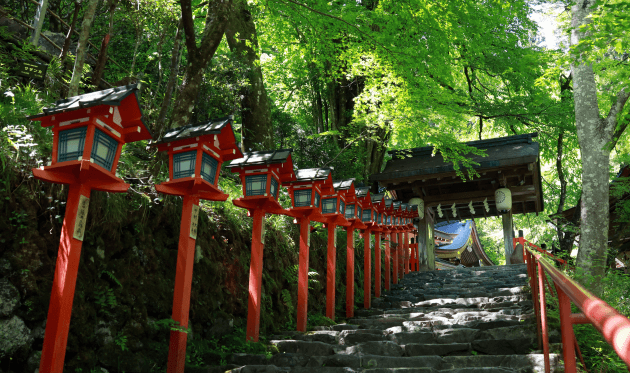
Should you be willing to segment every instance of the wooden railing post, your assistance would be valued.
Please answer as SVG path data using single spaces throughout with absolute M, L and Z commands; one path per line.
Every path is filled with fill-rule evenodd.
M 540 300 L 541 328 L 542 326 L 543 347 L 544 354 L 545 372 L 550 373 L 549 343 L 548 334 L 547 322 L 546 303 L 546 298 L 544 286 L 543 278 L 545 274 L 539 261 L 538 264 L 538 287 Z
M 565 370 L 566 373 L 576 373 L 576 363 L 575 348 L 574 344 L 575 340 L 571 318 L 571 307 L 570 300 L 566 294 L 556 285 L 556 292 L 558 295 L 560 319 L 561 332 Z

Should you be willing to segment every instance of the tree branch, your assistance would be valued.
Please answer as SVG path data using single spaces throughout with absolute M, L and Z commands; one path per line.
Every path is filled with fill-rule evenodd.
M 188 50 L 188 54 L 192 57 L 197 55 L 198 51 L 195 34 L 193 17 L 192 16 L 192 11 L 191 0 L 181 0 L 182 17 L 186 46 Z
M 357 30 L 359 33 L 364 35 L 374 43 L 379 46 L 393 55 L 401 52 L 395 52 L 386 47 L 375 39 L 370 35 L 362 30 L 357 26 L 343 19 L 317 10 L 306 5 L 293 0 L 276 0 L 284 3 L 291 3 L 298 6 L 302 7 L 314 13 L 336 20 L 345 24 Z
M 615 130 L 612 137 L 611 141 L 608 147 L 611 151 L 615 147 L 619 139 L 627 127 L 630 121 L 621 122 L 617 126 L 617 116 L 623 109 L 626 103 L 630 97 L 630 90 L 626 90 L 627 87 L 625 87 L 618 93 L 616 102 L 612 106 L 606 118 L 605 119 L 607 127 Z

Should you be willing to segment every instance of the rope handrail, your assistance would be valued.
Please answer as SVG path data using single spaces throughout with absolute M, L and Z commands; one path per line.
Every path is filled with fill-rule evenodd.
M 577 282 L 560 271 L 551 264 L 542 259 L 542 255 L 529 248 L 526 248 L 527 264 L 537 320 L 539 347 L 542 343 L 545 356 L 545 371 L 550 373 L 549 354 L 549 345 L 546 315 L 546 304 L 544 288 L 545 274 L 549 275 L 554 283 L 559 302 L 560 319 L 565 372 L 571 373 L 576 372 L 575 349 L 581 355 L 573 330 L 573 324 L 581 324 L 590 323 L 602 334 L 607 343 L 611 345 L 617 354 L 626 364 L 630 371 L 630 320 L 601 299 L 597 297 Z M 579 314 L 571 314 L 571 301 L 583 312 Z

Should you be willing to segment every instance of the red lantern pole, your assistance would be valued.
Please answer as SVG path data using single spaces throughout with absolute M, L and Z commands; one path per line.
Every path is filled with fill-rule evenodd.
M 381 254 L 380 235 L 380 231 L 376 231 L 375 234 L 375 297 L 381 297 Z
M 398 248 L 399 264 L 398 268 L 399 272 L 399 278 L 401 281 L 404 277 L 404 247 L 403 232 L 399 230 L 398 235 L 398 241 L 399 243 Z
M 390 276 L 391 272 L 391 267 L 390 263 L 391 259 L 391 252 L 390 245 L 391 235 L 389 230 L 384 232 L 385 236 L 385 290 L 389 291 L 391 287 L 391 280 Z
M 405 244 L 405 274 L 408 275 L 409 273 L 409 266 L 411 261 L 411 257 L 409 251 L 409 230 L 406 230 L 404 234 Z
M 173 303 L 172 319 L 177 323 L 179 330 L 171 330 L 170 335 L 169 354 L 168 361 L 167 372 L 172 373 L 179 373 L 184 372 L 184 368 L 186 352 L 187 332 L 189 315 L 190 297 L 193 267 L 194 262 L 199 200 L 198 196 L 190 195 L 183 196 L 183 204 L 180 228 L 176 274 Z
M 347 235 L 347 253 L 346 270 L 347 274 L 346 283 L 346 317 L 350 318 L 354 316 L 354 236 L 354 228 L 349 227 L 346 229 Z
M 336 233 L 336 225 L 328 222 L 327 227 L 328 238 L 327 243 L 327 284 L 326 307 L 326 316 L 334 321 L 335 317 L 335 287 L 336 265 L 336 248 L 335 243 Z
M 264 209 L 253 209 L 253 227 L 252 234 L 251 257 L 249 277 L 248 317 L 247 322 L 246 341 L 258 342 L 259 336 L 260 314 L 261 294 L 264 244 L 263 241 L 263 229 L 265 214 Z
M 56 372 L 63 372 L 64 362 L 73 301 L 82 245 L 82 232 L 81 239 L 75 238 L 77 231 L 77 213 L 85 214 L 78 223 L 83 225 L 79 230 L 84 233 L 85 227 L 85 222 L 91 189 L 89 185 L 79 184 L 70 184 L 66 208 L 66 212 L 62 226 L 60 244 L 57 258 L 49 308 L 41 360 L 39 371 L 43 373 Z M 83 202 L 86 206 L 82 206 L 81 197 L 85 197 Z
M 370 247 L 371 229 L 365 229 L 364 232 L 364 308 L 369 309 L 371 305 L 371 252 Z
M 398 233 L 395 231 L 392 232 L 393 240 L 394 244 L 391 246 L 393 246 L 393 250 L 392 257 L 394 262 L 393 264 L 392 279 L 394 284 L 398 284 Z
M 310 237 L 310 220 L 305 217 L 299 219 L 300 229 L 299 263 L 298 280 L 298 292 L 297 315 L 297 331 L 305 332 L 307 325 L 307 312 L 308 290 L 309 251 Z

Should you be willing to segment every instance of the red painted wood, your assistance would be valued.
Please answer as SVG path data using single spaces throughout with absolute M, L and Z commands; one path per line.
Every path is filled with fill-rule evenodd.
M 91 193 L 89 186 L 77 184 L 70 184 L 66 206 L 66 212 L 61 231 L 61 235 L 47 320 L 43 347 L 39 370 L 42 373 L 48 373 L 52 372 L 59 373 L 63 372 L 66 348 L 74 295 L 82 245 L 82 241 L 72 238 L 81 194 L 89 198 Z
M 410 259 L 409 246 L 409 231 L 405 231 L 403 234 L 405 238 L 404 237 L 405 243 L 405 274 L 409 274 Z
M 391 287 L 391 263 L 390 265 L 391 258 L 391 254 L 390 243 L 391 235 L 388 230 L 385 234 L 385 270 L 384 268 L 385 274 L 385 290 L 389 291 Z
M 376 230 L 375 235 L 375 297 L 380 297 L 381 295 L 381 251 L 380 236 L 380 232 Z
M 335 319 L 335 292 L 336 258 L 335 233 L 336 225 L 328 223 L 327 228 L 328 235 L 327 248 L 327 284 L 326 307 L 326 317 L 327 317 L 334 321 Z
M 349 318 L 354 316 L 354 238 L 353 240 L 354 228 L 346 228 L 347 236 L 347 257 L 346 270 L 347 274 L 346 283 L 346 317 Z
M 264 245 L 261 240 L 262 236 L 265 214 L 264 210 L 257 209 L 253 211 L 253 223 L 249 282 L 248 312 L 246 336 L 246 340 L 250 341 L 258 342 L 259 338 L 260 312 L 261 304 L 261 293 Z
M 571 314 L 571 303 L 569 298 L 556 284 L 556 290 L 558 297 L 560 318 L 561 322 L 560 324 L 562 341 L 565 372 L 570 373 L 576 373 L 576 360 L 575 347 L 577 343 L 575 339 Z
M 196 240 L 190 237 L 191 216 L 193 205 L 199 205 L 199 197 L 191 195 L 185 195 L 183 199 L 183 204 L 180 228 L 176 274 L 173 302 L 172 318 L 180 328 L 184 329 L 188 328 L 190 297 L 195 250 L 195 244 Z M 167 373 L 179 373 L 184 372 L 184 368 L 186 353 L 187 333 L 182 331 L 177 331 L 171 330 L 170 337 L 169 351 L 167 369 Z
M 86 123 L 90 123 L 91 124 L 87 126 L 86 137 L 84 144 L 84 148 L 82 156 L 83 161 L 84 160 L 90 160 L 92 150 L 95 131 L 95 120 L 93 117 L 91 120 Z
M 392 282 L 395 284 L 399 283 L 398 282 L 398 253 L 399 249 L 398 240 L 398 232 L 394 231 L 393 233 L 392 231 L 393 240 L 394 244 L 392 250 L 393 267 L 392 276 Z
M 371 305 L 371 253 L 370 246 L 371 230 L 367 228 L 364 232 L 364 308 L 369 309 Z
M 298 292 L 297 315 L 297 331 L 305 332 L 307 325 L 307 313 L 308 291 L 309 250 L 308 239 L 310 232 L 310 220 L 307 218 L 301 218 L 299 222 L 300 226 L 300 239 L 299 258 L 298 281 Z
M 399 278 L 401 281 L 404 277 L 404 246 L 403 235 L 402 231 L 398 231 L 398 240 L 399 244 L 398 249 L 398 255 L 399 260 L 398 265 L 399 274 Z

